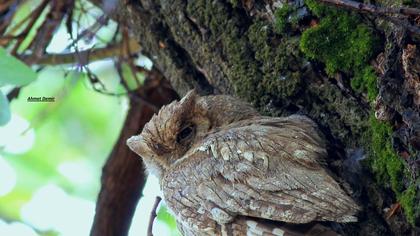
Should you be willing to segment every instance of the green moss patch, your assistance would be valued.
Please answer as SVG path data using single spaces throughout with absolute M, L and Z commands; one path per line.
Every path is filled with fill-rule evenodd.
M 377 81 L 377 77 L 374 70 L 372 66 L 367 66 L 361 71 L 356 71 L 356 73 L 354 77 L 351 81 L 351 87 L 356 91 L 360 93 L 367 93 L 367 97 L 370 102 L 374 101 L 378 94 Z
M 379 121 L 372 115 L 370 119 L 371 129 L 371 145 L 370 143 L 371 151 L 372 161 L 371 165 L 373 170 L 376 174 L 377 180 L 384 184 L 390 183 L 390 188 L 396 193 L 401 193 L 404 187 L 402 181 L 404 177 L 404 164 L 402 160 L 396 155 L 394 150 L 391 145 L 392 129 L 388 124 L 383 123 Z
M 275 10 L 275 31 L 280 34 L 286 31 L 290 28 L 289 16 L 294 10 L 295 9 L 288 4 L 286 2 L 283 6 Z
M 337 11 L 336 10 L 330 7 L 323 4 L 319 4 L 316 0 L 304 0 L 305 4 L 310 10 L 313 14 L 319 17 L 327 14 L 331 12 Z
M 417 225 L 419 224 L 420 212 L 420 205 L 418 201 L 415 199 L 420 199 L 420 194 L 416 189 L 416 188 L 415 184 L 412 184 L 409 188 L 400 195 L 399 200 L 401 205 L 404 210 L 408 220 L 412 225 Z
M 410 179 L 409 174 L 405 167 L 404 162 L 395 152 L 391 145 L 392 129 L 390 125 L 379 121 L 372 115 L 370 119 L 371 128 L 368 133 L 370 136 L 367 142 L 367 147 L 370 148 L 370 153 L 369 164 L 375 174 L 376 181 L 386 188 L 391 188 L 401 205 L 408 222 L 414 226 L 420 217 L 420 206 L 416 199 L 420 198 L 419 194 L 416 190 L 416 184 L 411 182 L 407 188 L 405 185 L 404 180 Z
M 377 76 L 376 76 L 372 66 L 369 65 L 369 60 L 377 53 L 379 42 L 378 38 L 373 32 L 370 27 L 363 23 L 360 17 L 354 13 L 321 4 L 313 0 L 305 0 L 305 3 L 313 14 L 319 18 L 319 23 L 315 26 L 310 28 L 303 32 L 300 42 L 300 48 L 307 57 L 321 62 L 325 64 L 325 69 L 328 75 L 332 76 L 338 71 L 343 72 L 352 77 L 351 85 L 354 90 L 360 93 L 366 93 L 369 101 L 373 102 L 378 94 L 378 89 L 376 85 Z
M 326 65 L 326 72 L 331 75 L 338 71 L 350 72 L 354 70 L 361 70 L 368 60 L 373 56 L 375 39 L 372 32 L 367 26 L 360 22 L 359 18 L 347 12 L 333 11 L 320 20 L 318 25 L 307 30 L 302 34 L 302 38 L 300 42 L 300 47 L 304 54 L 310 58 L 318 60 L 322 62 Z

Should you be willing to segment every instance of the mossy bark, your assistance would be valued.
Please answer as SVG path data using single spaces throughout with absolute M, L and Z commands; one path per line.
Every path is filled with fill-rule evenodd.
M 404 215 L 399 212 L 387 220 L 382 208 L 388 207 L 395 201 L 395 197 L 376 181 L 370 168 L 360 164 L 356 161 L 368 155 L 369 137 L 372 110 L 368 100 L 352 89 L 348 80 L 339 76 L 331 77 L 324 72 L 323 65 L 305 58 L 299 47 L 301 31 L 295 28 L 296 22 L 289 27 L 290 33 L 285 34 L 279 32 L 274 21 L 274 5 L 285 1 L 256 1 L 251 5 L 243 4 L 249 1 L 197 0 L 192 1 L 182 0 L 140 0 L 138 1 L 120 1 L 113 17 L 129 26 L 132 34 L 140 42 L 144 53 L 152 59 L 155 65 L 171 83 L 174 89 L 182 96 L 190 89 L 195 88 L 202 94 L 218 93 L 231 94 L 253 103 L 262 113 L 274 116 L 287 115 L 297 113 L 308 115 L 318 123 L 329 141 L 330 165 L 331 169 L 349 188 L 353 196 L 365 209 L 359 214 L 359 223 L 331 225 L 344 235 L 406 235 L 420 233 L 417 229 L 408 223 Z M 415 190 L 410 190 L 411 196 Z M 308 19 L 300 19 L 304 22 Z

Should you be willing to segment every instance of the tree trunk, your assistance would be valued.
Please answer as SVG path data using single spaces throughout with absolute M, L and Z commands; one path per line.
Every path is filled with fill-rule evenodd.
M 413 235 L 420 232 L 417 228 L 411 226 L 400 211 L 388 219 L 382 210 L 396 201 L 392 193 L 377 185 L 370 168 L 355 161 L 367 155 L 365 139 L 369 135 L 371 111 L 370 105 L 365 98 L 355 93 L 346 81 L 339 77 L 329 79 L 324 73 L 321 65 L 306 60 L 299 48 L 300 34 L 286 35 L 276 34 L 273 28 L 274 6 L 282 1 L 269 1 L 177 0 L 144 0 L 130 1 L 119 1 L 112 14 L 113 18 L 128 25 L 133 36 L 139 41 L 144 53 L 152 59 L 156 67 L 169 81 L 180 96 L 184 95 L 188 90 L 195 88 L 202 94 L 232 94 L 250 102 L 264 114 L 279 116 L 296 113 L 308 115 L 319 124 L 329 142 L 330 168 L 351 192 L 353 197 L 365 208 L 360 214 L 358 223 L 330 225 L 345 235 Z M 99 6 L 105 8 L 98 0 L 92 0 Z

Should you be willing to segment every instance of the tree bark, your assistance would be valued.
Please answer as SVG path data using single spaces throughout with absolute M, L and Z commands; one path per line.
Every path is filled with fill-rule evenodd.
M 319 124 L 329 142 L 330 168 L 339 178 L 346 181 L 352 194 L 365 209 L 359 214 L 359 223 L 349 224 L 331 224 L 344 235 L 407 235 L 419 233 L 418 229 L 411 227 L 400 212 L 391 221 L 384 218 L 383 209 L 394 201 L 392 195 L 376 185 L 370 170 L 363 167 L 348 165 L 348 161 L 357 156 L 365 156 L 363 144 L 361 140 L 369 126 L 370 107 L 366 100 L 354 93 L 350 86 L 338 78 L 328 78 L 316 63 L 310 63 L 299 51 L 299 35 L 286 37 L 273 33 L 274 5 L 282 1 L 250 1 L 196 0 L 192 1 L 182 0 L 146 0 L 130 1 L 119 1 L 111 15 L 116 20 L 128 25 L 132 34 L 140 43 L 143 49 L 143 53 L 151 58 L 156 66 L 170 82 L 179 95 L 183 95 L 190 89 L 195 88 L 202 94 L 232 94 L 250 102 L 264 114 L 278 116 L 296 113 L 308 115 Z M 104 7 L 99 0 L 91 0 L 99 6 Z
M 126 140 L 132 136 L 141 132 L 142 128 L 151 118 L 155 111 L 140 101 L 133 98 L 130 101 L 130 107 L 120 135 L 112 151 L 103 168 L 101 189 L 97 201 L 95 218 L 91 232 L 91 236 L 104 236 L 127 235 L 130 227 L 132 218 L 136 209 L 137 203 L 141 196 L 146 179 L 145 168 L 142 161 L 135 153 L 130 150 L 126 144 Z M 150 98 L 153 102 L 155 106 L 160 107 L 177 98 L 177 96 L 168 83 L 157 70 L 153 70 L 150 74 L 145 85 L 139 89 L 138 93 L 145 97 Z

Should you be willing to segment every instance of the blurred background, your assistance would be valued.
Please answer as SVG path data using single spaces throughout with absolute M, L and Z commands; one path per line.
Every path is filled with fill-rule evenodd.
M 95 203 L 100 187 L 101 169 L 120 133 L 128 107 L 128 100 L 116 70 L 112 59 L 99 59 L 82 67 L 69 64 L 41 67 L 37 67 L 36 79 L 20 89 L 18 98 L 7 104 L 1 103 L 1 112 L 10 112 L 10 120 L 0 128 L 0 235 L 11 236 L 59 235 L 68 236 L 88 235 L 92 224 L 95 211 Z M 106 23 L 101 24 L 94 33 L 75 42 L 68 32 L 68 26 L 62 21 L 48 46 L 47 53 L 70 53 L 75 51 L 104 46 L 113 40 L 121 40 L 120 30 L 113 21 L 106 19 Z M 130 235 L 146 235 L 150 215 L 156 196 L 160 195 L 157 178 L 149 177 L 136 211 L 130 231 Z M 91 34 L 89 27 L 96 24 L 103 15 L 101 11 L 86 1 L 76 1 L 73 15 L 79 19 L 71 28 L 75 36 L 84 31 Z M 158 210 L 158 215 L 153 228 L 155 235 L 178 235 L 174 220 L 167 211 L 162 201 Z M 21 3 L 10 21 L 8 29 L 18 30 L 24 26 L 20 25 L 44 1 L 32 0 Z M 132 89 L 140 85 L 144 77 L 143 73 L 131 74 L 127 64 L 122 64 L 122 69 L 127 83 Z M 136 66 L 148 68 L 152 66 L 150 60 L 138 54 L 135 60 Z M 89 72 L 100 78 L 105 92 L 99 92 L 95 89 Z M 28 102 L 27 97 L 54 97 L 56 101 L 42 103 Z M 0 63 L 0 77 L 8 73 L 14 74 L 19 68 L 6 66 Z M 14 86 L 0 83 L 0 95 L 10 93 Z M 0 55 L 0 61 L 10 61 L 10 54 Z M 46 16 L 43 12 L 35 24 L 40 24 Z M 31 37 L 22 43 L 21 48 L 28 47 Z M 2 43 L 3 48 L 9 49 L 6 44 Z M 36 35 L 31 30 L 32 38 Z M 5 35 L 14 33 L 6 31 Z M 141 82 L 136 85 L 135 79 Z

